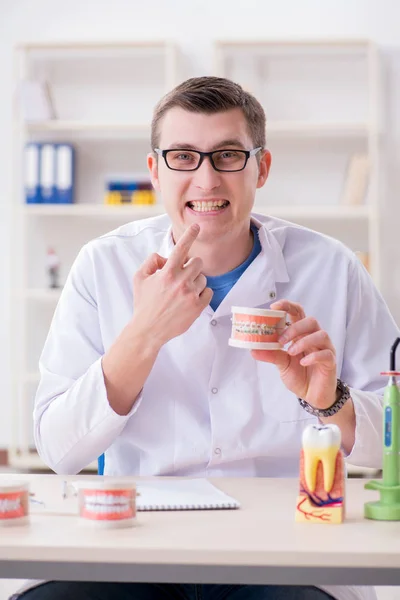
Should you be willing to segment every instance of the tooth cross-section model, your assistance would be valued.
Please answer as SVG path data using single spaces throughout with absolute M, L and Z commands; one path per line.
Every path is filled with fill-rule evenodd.
M 331 424 L 329 425 L 309 425 L 304 430 L 302 438 L 302 448 L 300 458 L 300 491 L 297 502 L 296 511 L 296 522 L 341 523 L 344 518 L 344 465 L 343 454 L 340 448 L 341 442 L 341 433 L 338 426 Z

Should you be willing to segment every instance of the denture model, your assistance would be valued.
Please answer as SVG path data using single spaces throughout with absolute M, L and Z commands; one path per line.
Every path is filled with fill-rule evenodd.
M 29 521 L 29 483 L 25 482 L 2 482 L 0 486 L 0 526 L 21 525 L 26 525 Z
M 113 528 L 126 527 L 134 525 L 136 518 L 136 487 L 132 482 L 118 481 L 107 481 L 107 477 L 104 481 L 90 481 L 80 482 L 78 486 L 78 495 L 79 515 L 84 522 L 91 522 L 107 528 Z
M 264 309 L 260 309 L 237 307 L 232 307 L 232 332 L 228 344 L 234 347 L 252 349 L 282 349 L 282 345 L 278 341 L 278 340 L 286 325 L 286 312 Z

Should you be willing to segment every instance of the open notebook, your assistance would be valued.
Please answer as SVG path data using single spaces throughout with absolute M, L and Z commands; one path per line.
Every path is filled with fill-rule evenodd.
M 205 479 L 200 478 L 170 479 L 160 477 L 153 480 L 141 481 L 137 482 L 137 490 L 139 494 L 137 498 L 137 511 L 170 510 L 232 509 L 240 508 L 239 502 L 226 494 Z M 32 484 L 32 490 L 35 494 L 30 505 L 31 512 L 38 514 L 77 515 L 77 498 L 73 496 L 63 499 L 60 478 L 47 477 L 45 485 L 41 484 L 36 490 Z

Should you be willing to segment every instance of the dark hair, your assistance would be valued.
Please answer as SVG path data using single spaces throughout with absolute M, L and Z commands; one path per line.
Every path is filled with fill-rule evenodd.
M 243 111 L 254 146 L 265 148 L 266 141 L 265 137 L 266 119 L 264 109 L 256 98 L 251 94 L 247 92 L 238 84 L 226 78 L 209 76 L 188 79 L 176 87 L 162 98 L 155 108 L 151 126 L 151 146 L 153 150 L 158 147 L 160 134 L 159 127 L 160 122 L 168 110 L 177 107 L 193 112 L 211 114 L 237 108 Z

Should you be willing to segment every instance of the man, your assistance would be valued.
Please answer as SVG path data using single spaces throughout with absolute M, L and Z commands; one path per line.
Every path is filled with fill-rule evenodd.
M 57 473 L 76 473 L 105 452 L 105 475 L 256 476 L 297 476 L 302 429 L 315 421 L 335 423 L 341 428 L 344 453 L 355 464 L 381 467 L 381 369 L 386 366 L 389 348 L 399 333 L 383 301 L 354 254 L 337 241 L 283 221 L 251 214 L 256 190 L 266 183 L 272 158 L 265 146 L 265 114 L 259 102 L 235 83 L 221 78 L 206 77 L 188 80 L 164 97 L 156 108 L 152 126 L 152 150 L 147 159 L 154 187 L 161 192 L 167 216 L 131 223 L 86 245 L 74 264 L 59 303 L 41 359 L 41 379 L 34 412 L 36 443 L 41 456 Z M 291 322 L 281 339 L 287 350 L 250 352 L 229 347 L 232 305 L 286 310 Z M 194 598 L 200 589 L 193 586 L 155 586 L 148 584 L 67 584 L 60 582 L 42 586 L 26 593 L 26 599 L 62 598 Z M 328 592 L 339 598 L 366 597 L 369 590 L 234 586 L 202 586 L 203 598 L 251 599 L 278 598 L 326 598 Z

